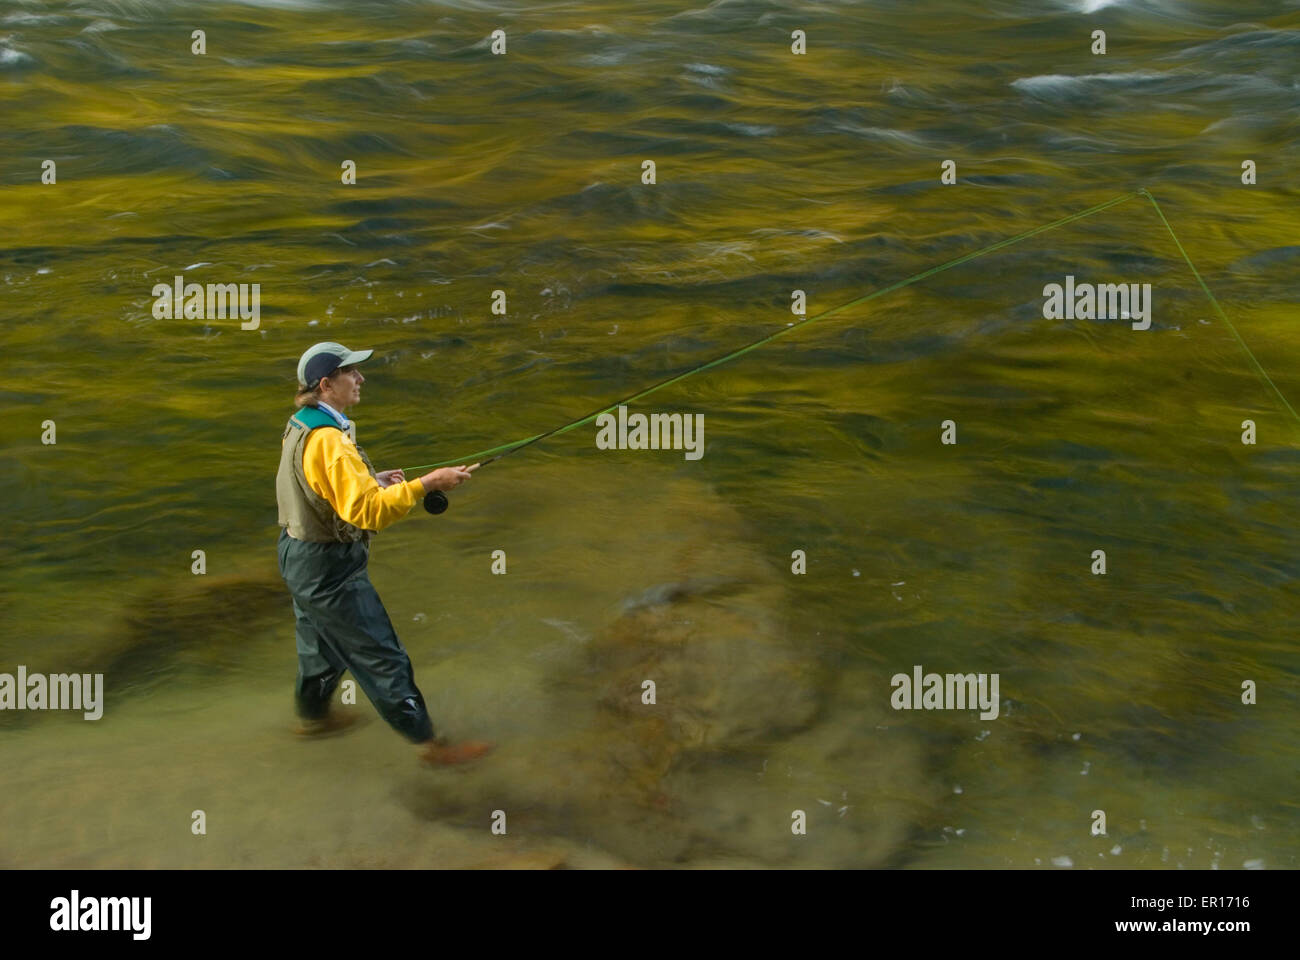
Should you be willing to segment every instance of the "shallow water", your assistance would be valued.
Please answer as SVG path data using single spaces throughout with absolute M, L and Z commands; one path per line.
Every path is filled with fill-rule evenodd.
M 1300 430 L 1207 300 L 1149 203 L 1139 198 L 887 294 L 652 395 L 638 410 L 705 414 L 706 454 L 596 450 L 587 426 L 485 468 L 437 519 L 417 511 L 375 539 L 370 568 L 442 730 L 499 741 L 499 756 L 464 776 L 424 773 L 378 718 L 348 736 L 305 745 L 290 737 L 293 619 L 275 568 L 274 473 L 298 355 L 318 339 L 376 350 L 354 420 L 379 469 L 438 462 L 541 432 L 791 323 L 790 290 L 807 290 L 810 316 L 983 246 L 1144 186 L 1152 191 L 1224 311 L 1283 394 L 1295 401 L 1296 138 L 1300 12 L 1262 3 L 775 4 L 200 4 L 90 2 L 0 5 L 0 281 L 3 285 L 0 490 L 8 507 L 0 671 L 104 671 L 106 712 L 96 723 L 49 713 L 1 713 L 0 862 L 8 866 L 353 865 L 802 865 L 1224 867 L 1296 865 L 1297 679 L 1294 442 Z M 152 285 L 180 273 L 196 282 L 261 283 L 261 324 L 153 318 Z M 1000 674 L 1001 715 L 889 709 L 891 675 L 925 671 Z M 1044 319 L 1042 288 L 1065 278 L 1153 284 L 1154 322 Z M 661 730 L 608 702 L 610 683 L 665 676 Z M 666 643 L 680 618 L 700 622 L 699 643 Z M 809 837 L 790 837 L 792 809 L 809 813 Z M 496 808 L 512 817 L 506 839 L 487 833 Z M 505 28 L 509 52 L 493 57 L 486 36 Z M 809 55 L 790 55 L 791 30 L 807 31 Z M 208 836 L 190 834 L 193 809 L 208 811 Z M 738 594 L 709 594 L 717 578 L 742 580 Z M 58 184 L 39 184 L 42 159 L 57 161 Z M 1258 185 L 1240 184 L 1241 160 L 1258 163 Z M 207 30 L 206 56 L 188 52 L 194 28 Z M 944 159 L 957 161 L 958 185 L 939 184 Z M 1088 53 L 1096 28 L 1109 35 L 1105 57 Z M 343 160 L 357 162 L 357 185 L 338 183 Z M 1258 704 L 1241 704 L 1242 680 L 1258 683 Z M 807 551 L 807 574 L 789 573 L 793 550 Z M 657 161 L 657 184 L 640 183 L 642 160 Z M 193 550 L 206 551 L 207 576 L 190 574 Z M 510 558 L 506 576 L 489 573 L 495 549 Z M 1095 549 L 1107 551 L 1107 575 L 1089 573 Z M 507 315 L 490 312 L 494 289 L 508 292 Z M 1107 837 L 1089 832 L 1096 809 L 1107 812 Z M 57 445 L 41 444 L 42 421 L 56 421 Z M 1240 443 L 1243 420 L 1256 422 L 1259 443 Z M 547 764 L 547 750 L 591 763 Z M 959 443 L 938 442 L 949 418 Z

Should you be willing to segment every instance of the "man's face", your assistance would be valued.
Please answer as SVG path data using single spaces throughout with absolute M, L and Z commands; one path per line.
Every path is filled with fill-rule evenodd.
M 360 399 L 360 388 L 365 379 L 357 367 L 353 366 L 339 368 L 334 374 L 325 381 L 328 385 L 325 395 L 325 401 L 338 410 L 358 403 Z

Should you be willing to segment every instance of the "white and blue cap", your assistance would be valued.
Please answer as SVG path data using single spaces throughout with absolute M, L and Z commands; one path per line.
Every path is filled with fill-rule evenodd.
M 300 385 L 314 389 L 322 378 L 333 374 L 338 368 L 363 362 L 372 355 L 373 350 L 352 351 L 337 342 L 322 342 L 314 345 L 304 352 L 298 364 L 297 374 Z

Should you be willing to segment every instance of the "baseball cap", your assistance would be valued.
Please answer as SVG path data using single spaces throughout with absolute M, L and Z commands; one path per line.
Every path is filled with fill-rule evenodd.
M 297 373 L 299 383 L 306 387 L 315 387 L 321 378 L 328 376 L 340 367 L 359 363 L 369 358 L 374 350 L 352 351 L 337 342 L 321 342 L 314 345 L 302 354 L 298 364 Z

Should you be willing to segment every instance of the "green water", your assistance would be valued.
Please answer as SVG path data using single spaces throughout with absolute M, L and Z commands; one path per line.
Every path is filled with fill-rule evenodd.
M 1135 199 L 846 311 L 646 399 L 643 411 L 704 413 L 706 454 L 598 450 L 585 427 L 483 469 L 436 519 L 418 510 L 374 540 L 370 568 L 441 731 L 496 740 L 495 757 L 459 774 L 425 772 L 361 697 L 362 729 L 314 744 L 290 736 L 295 661 L 290 603 L 275 568 L 275 472 L 299 354 L 319 339 L 375 350 L 354 421 L 378 469 L 438 462 L 541 432 L 792 323 L 791 290 L 807 291 L 809 316 L 988 244 L 1144 186 L 1153 192 L 1225 312 L 1282 393 L 1296 403 L 1297 116 L 1300 13 L 1261 3 L 646 4 L 13 3 L 0 1 L 0 281 L 3 285 L 0 487 L 6 509 L 0 671 L 105 673 L 104 718 L 0 713 L 0 864 L 7 866 L 522 866 L 1295 867 L 1298 850 L 1295 467 L 1300 426 L 1257 375 L 1146 200 Z M 1001 715 L 889 709 L 891 675 L 925 671 L 1000 674 Z M 1153 285 L 1151 330 L 1120 320 L 1044 320 L 1042 289 L 1065 279 Z M 261 283 L 261 322 L 154 319 L 152 286 L 179 274 L 196 283 Z M 638 713 L 641 679 L 660 679 L 659 713 Z M 651 603 L 664 583 L 688 584 L 678 601 Z M 505 838 L 488 833 L 494 809 L 511 818 Z M 808 813 L 808 836 L 790 835 L 794 809 Z M 508 53 L 494 57 L 487 35 L 505 29 Z M 1108 33 L 1106 56 L 1088 52 L 1096 28 Z M 508 574 L 491 574 L 491 551 L 506 551 Z M 807 32 L 808 54 L 790 54 L 794 29 Z M 189 52 L 194 28 L 206 30 L 207 54 Z M 1244 159 L 1258 164 L 1258 184 L 1240 183 Z M 940 184 L 940 163 L 952 159 L 959 183 Z M 942 421 L 955 420 L 958 443 L 940 444 Z M 340 184 L 342 161 L 356 161 L 357 184 Z M 1107 836 L 1091 834 L 1093 810 L 1106 811 Z M 792 551 L 807 552 L 807 574 L 790 573 Z

